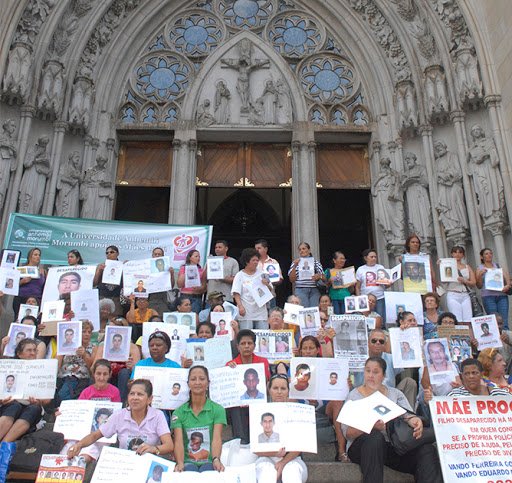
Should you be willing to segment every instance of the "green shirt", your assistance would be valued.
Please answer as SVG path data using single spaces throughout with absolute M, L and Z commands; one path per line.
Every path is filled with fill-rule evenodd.
M 226 417 L 226 412 L 223 407 L 207 398 L 204 408 L 196 417 L 188 402 L 182 405 L 173 412 L 171 419 L 171 429 L 180 428 L 183 432 L 183 436 L 185 463 L 194 463 L 200 465 L 211 461 L 211 444 L 213 437 L 214 424 L 227 424 Z
M 333 300 L 343 300 L 347 297 L 351 295 L 351 294 L 348 288 L 344 288 L 336 289 L 331 286 L 329 286 L 329 295 L 332 301 Z M 328 280 L 331 278 L 331 274 L 330 269 L 326 269 L 324 273 L 325 273 L 326 279 Z

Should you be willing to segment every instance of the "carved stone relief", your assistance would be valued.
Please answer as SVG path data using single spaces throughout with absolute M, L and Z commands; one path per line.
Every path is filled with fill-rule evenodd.
M 14 44 L 9 53 L 7 69 L 4 76 L 3 89 L 4 96 L 11 101 L 18 99 L 25 101 L 30 90 L 31 82 L 30 70 L 32 61 L 31 54 L 31 47 L 25 43 L 19 42 Z
M 2 134 L 0 134 L 0 214 L 4 204 L 6 195 L 8 190 L 11 173 L 15 171 L 16 169 L 17 148 L 14 134 L 16 130 L 16 123 L 11 119 L 7 119 L 2 126 Z
M 112 182 L 106 166 L 108 161 L 106 157 L 99 155 L 96 159 L 96 165 L 88 170 L 84 173 L 82 183 L 80 187 L 80 199 L 82 200 L 81 217 L 86 218 L 109 219 L 111 215 L 111 202 L 113 199 L 112 186 Z
M 87 127 L 90 119 L 90 110 L 93 102 L 94 92 L 93 84 L 91 80 L 83 77 L 76 79 L 73 87 L 73 91 L 69 108 L 69 121 L 72 126 L 76 126 Z
M 211 125 L 216 123 L 215 119 L 210 111 L 210 107 L 211 103 L 209 99 L 204 99 L 198 107 L 196 115 L 196 122 L 199 127 L 207 127 Z
M 224 81 L 221 80 L 216 83 L 215 102 L 215 116 L 217 124 L 225 124 L 229 123 L 230 119 L 230 108 L 231 94 L 229 89 Z
M 418 114 L 415 91 L 414 84 L 410 81 L 403 81 L 398 84 L 396 90 L 396 94 L 399 117 L 399 124 L 402 129 L 412 128 L 418 125 Z
M 45 63 L 40 83 L 40 89 L 37 104 L 38 109 L 43 112 L 48 112 L 57 116 L 61 112 L 64 86 L 64 68 L 63 64 L 57 61 L 52 60 Z
M 57 192 L 55 211 L 57 216 L 70 217 L 77 217 L 79 213 L 79 182 L 81 178 L 81 174 L 79 166 L 80 162 L 80 155 L 78 151 L 73 151 L 68 157 L 67 161 L 62 162 L 59 172 L 59 178 L 57 184 Z
M 438 66 L 431 66 L 424 70 L 425 80 L 424 84 L 425 88 L 425 97 L 428 111 L 427 112 L 431 119 L 434 119 L 438 117 L 442 114 L 448 114 L 450 109 L 445 76 L 443 68 L 437 65 Z

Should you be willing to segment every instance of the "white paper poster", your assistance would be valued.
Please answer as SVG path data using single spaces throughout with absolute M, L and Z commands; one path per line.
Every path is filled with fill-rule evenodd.
M 248 288 L 254 300 L 258 307 L 262 307 L 274 297 L 272 293 L 268 287 L 263 283 L 262 279 L 257 278 L 252 281 Z
M 46 301 L 58 301 L 62 296 L 78 290 L 92 290 L 93 286 L 93 281 L 96 270 L 96 265 L 77 265 L 73 266 L 53 267 L 49 269 L 43 293 L 42 300 L 43 306 Z
M 424 325 L 423 305 L 420 293 L 390 292 L 387 291 L 384 293 L 386 309 L 386 320 L 389 325 L 395 322 L 400 312 L 408 311 L 413 313 L 419 326 L 420 325 Z
M 438 338 L 436 339 L 430 339 L 424 343 L 424 353 L 430 379 L 433 384 L 442 384 L 442 383 L 454 381 L 458 373 L 452 364 L 448 341 L 446 338 Z
M 264 357 L 272 364 L 274 364 L 280 361 L 289 362 L 293 353 L 293 331 L 289 330 L 252 330 L 256 335 L 257 340 L 256 341 L 255 354 L 259 356 Z
M 82 344 L 82 321 L 67 321 L 57 323 L 57 355 L 74 355 L 76 351 Z
M 233 337 L 233 330 L 231 324 L 231 312 L 218 312 L 210 311 L 210 321 L 215 325 L 216 329 L 215 333 L 215 337 L 227 337 L 231 340 Z
M 162 479 L 162 483 L 196 483 L 200 482 L 209 483 L 256 483 L 256 468 L 254 463 L 241 466 L 226 466 L 227 462 L 223 461 L 225 468 L 223 472 L 211 471 L 200 473 L 196 472 L 164 473 Z
M 4 356 L 9 357 L 14 357 L 15 353 L 15 349 L 18 343 L 22 340 L 26 338 L 34 338 L 36 330 L 35 326 L 26 325 L 17 323 L 11 323 L 8 334 L 9 341 L 4 350 Z
M 503 270 L 500 268 L 496 268 L 490 269 L 488 268 L 485 273 L 484 278 L 484 288 L 488 290 L 502 291 L 504 287 Z
M 171 350 L 166 354 L 166 358 L 170 359 L 181 365 L 181 356 L 186 354 L 186 341 L 189 336 L 189 330 L 187 326 L 172 324 L 167 324 L 163 322 L 146 322 L 143 326 L 142 354 L 145 358 L 150 357 L 149 349 L 148 345 L 149 337 L 153 332 L 160 331 L 167 333 L 171 339 Z
M 440 278 L 441 282 L 457 282 L 458 276 L 457 260 L 454 258 L 441 258 L 439 261 L 439 266 Z
M 357 280 L 355 276 L 355 268 L 352 266 L 347 268 L 339 269 L 334 268 L 330 269 L 330 276 L 329 280 L 331 285 L 333 289 L 338 289 L 345 288 L 351 286 L 355 284 Z
M 16 269 L 10 268 L 0 268 L 0 291 L 6 295 L 10 295 L 17 296 L 19 292 L 19 288 L 20 274 Z
M 225 337 L 219 337 L 217 338 L 206 339 L 192 338 L 187 339 L 187 346 L 186 350 L 187 358 L 192 360 L 193 365 L 203 365 L 210 370 L 215 368 L 224 367 L 232 358 L 231 342 L 229 338 Z
M 348 380 L 349 370 L 347 359 L 331 358 L 315 358 L 293 357 L 290 364 L 290 373 L 291 377 L 290 388 L 290 398 L 295 399 L 320 400 L 337 400 L 341 401 L 345 400 L 349 392 Z
M 24 304 L 20 304 L 20 307 L 18 312 L 17 321 L 21 321 L 24 317 L 31 316 L 37 318 L 39 313 L 39 306 L 35 305 Z
M 161 257 L 138 260 L 131 260 L 124 263 L 123 268 L 123 290 L 126 297 L 133 293 L 138 297 L 147 297 L 150 293 L 164 292 L 172 289 L 169 271 L 170 263 L 169 257 Z
M 284 308 L 284 315 L 283 319 L 285 323 L 296 325 L 300 325 L 299 317 L 300 311 L 305 308 L 301 305 L 293 304 L 289 303 L 285 303 Z
M 281 278 L 281 270 L 280 265 L 276 262 L 267 262 L 269 263 L 264 263 L 263 270 L 268 276 L 270 281 L 274 283 L 279 281 Z
M 224 256 L 216 256 L 214 257 L 212 256 L 207 258 L 207 270 L 208 280 L 219 280 L 224 278 Z
M 430 261 L 430 257 L 427 255 L 412 255 L 404 254 L 402 257 L 402 263 L 403 267 L 402 271 L 404 287 L 404 292 L 411 292 L 420 294 L 424 294 L 428 292 L 432 292 L 432 283 Z
M 85 479 L 86 463 L 85 459 L 82 457 L 76 457 L 70 460 L 62 455 L 43 454 L 41 460 L 37 473 L 37 477 L 34 483 L 63 483 L 80 482 Z
M 118 326 L 107 326 L 105 330 L 105 335 L 103 349 L 103 357 L 109 361 L 118 362 L 124 362 L 128 360 L 130 353 L 130 348 L 132 327 Z
M 4 399 L 10 396 L 14 399 L 27 399 L 31 397 L 38 399 L 53 399 L 55 394 L 57 373 L 57 359 L 41 359 L 31 360 L 9 359 L 0 359 L 0 398 Z M 14 376 L 14 378 L 8 378 L 8 376 Z
M 329 318 L 329 325 L 335 330 L 336 334 L 333 342 L 335 357 L 348 360 L 350 371 L 362 371 L 368 355 L 368 337 L 366 319 L 363 315 L 356 314 L 348 315 L 334 315 Z
M 110 260 L 108 258 L 105 262 L 105 267 L 103 271 L 102 278 L 102 283 L 106 284 L 115 285 L 120 285 L 123 272 L 123 261 L 119 260 Z
M 20 278 L 29 278 L 36 279 L 40 277 L 39 267 L 35 266 L 31 266 L 26 265 L 17 267 L 16 266 L 16 270 L 20 273 Z
M 495 315 L 491 314 L 492 315 L 486 315 L 479 317 L 475 317 L 471 319 L 471 324 L 473 332 L 474 338 L 478 341 L 478 345 L 477 349 L 480 351 L 485 348 L 501 348 L 503 344 L 502 343 Z
M 195 265 L 185 265 L 185 288 L 191 288 L 200 287 L 201 283 L 199 271 L 198 267 Z
M 3 249 L 1 255 L 0 268 L 13 269 L 17 267 L 21 253 L 20 251 L 16 250 Z
M 93 325 L 95 331 L 100 331 L 99 301 L 98 289 L 93 289 L 91 290 L 82 290 L 75 292 L 71 292 L 71 309 L 74 313 L 74 320 L 89 320 Z
M 376 278 L 375 283 L 378 285 L 383 285 L 388 286 L 394 283 L 401 278 L 401 264 L 399 264 L 394 267 L 390 269 L 377 269 L 376 274 Z
M 421 329 L 418 327 L 412 327 L 404 330 L 395 327 L 389 329 L 390 340 L 392 352 L 393 367 L 398 368 L 408 368 L 423 367 L 422 348 L 422 342 Z
M 283 447 L 288 451 L 295 451 L 313 453 L 317 453 L 317 443 L 315 410 L 312 405 L 279 402 L 277 403 L 251 404 L 249 408 L 250 430 L 250 448 L 253 453 L 257 452 L 278 451 Z
M 315 273 L 314 258 L 312 257 L 302 257 L 299 259 L 298 270 L 298 280 L 311 280 Z
M 299 313 L 299 322 L 301 337 L 304 337 L 309 335 L 316 336 L 318 332 L 321 327 L 320 315 L 318 307 L 303 308 Z
M 188 400 L 189 396 L 189 390 L 187 380 L 189 370 L 181 368 L 147 367 L 141 366 L 135 366 L 134 379 L 146 379 L 151 381 L 153 386 L 153 407 L 160 409 L 175 409 Z
M 352 296 L 344 298 L 345 309 L 345 313 L 349 314 L 355 312 L 364 312 L 369 310 L 369 303 L 367 295 L 361 295 L 359 296 Z
M 63 314 L 64 314 L 65 302 L 64 300 L 53 301 L 43 302 L 42 308 L 42 312 L 41 321 L 44 322 L 53 322 L 64 319 Z
M 192 312 L 188 313 L 178 312 L 163 312 L 163 319 L 164 323 L 169 324 L 184 325 L 189 329 L 189 333 L 195 333 L 196 325 L 196 315 Z

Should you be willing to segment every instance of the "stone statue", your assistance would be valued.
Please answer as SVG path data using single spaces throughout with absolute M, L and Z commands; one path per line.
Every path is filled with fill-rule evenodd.
M 214 117 L 210 111 L 210 104 L 211 104 L 209 99 L 204 99 L 202 103 L 198 107 L 196 114 L 196 122 L 199 127 L 208 127 L 216 122 Z
M 63 96 L 63 86 L 64 80 L 63 75 L 64 67 L 59 61 L 48 61 L 45 65 L 42 76 L 39 94 L 37 102 L 38 108 L 42 110 L 52 112 L 58 115 L 61 109 L 61 104 Z
M 81 177 L 81 173 L 79 168 L 80 156 L 78 151 L 73 151 L 68 158 L 68 162 L 63 163 L 59 171 L 59 178 L 57 184 L 58 193 L 56 199 L 56 212 L 57 216 L 70 217 L 77 217 L 79 213 L 79 182 Z
M 11 119 L 9 119 L 2 124 L 3 133 L 0 136 L 0 213 L 3 207 L 8 189 L 11 172 L 15 171 L 17 166 L 16 165 L 17 149 L 14 138 L 14 133 L 16 129 L 16 123 Z
M 214 100 L 215 108 L 215 117 L 218 124 L 225 124 L 229 123 L 230 119 L 230 104 L 231 94 L 224 81 L 220 80 L 216 86 L 216 91 Z
M 252 45 L 249 39 L 242 39 L 238 45 L 240 55 L 238 59 L 221 59 L 221 63 L 227 68 L 231 68 L 238 71 L 238 78 L 236 88 L 241 100 L 241 112 L 248 113 L 250 109 L 251 98 L 250 85 L 250 74 L 253 70 L 261 68 L 269 68 L 269 60 L 256 59 L 252 62 L 251 55 Z
M 462 183 L 462 174 L 457 154 L 448 152 L 446 144 L 441 141 L 434 142 L 434 157 L 436 161 L 436 177 L 438 185 L 436 208 L 439 214 L 440 219 L 446 231 L 461 230 L 467 230 L 469 226 L 465 207 L 464 194 Z
M 406 193 L 409 227 L 411 233 L 416 233 L 421 239 L 426 240 L 433 237 L 433 229 L 431 208 L 428 191 L 428 178 L 426 168 L 417 163 L 417 157 L 414 153 L 410 152 L 405 154 L 405 173 L 402 178 L 402 186 Z
M 411 81 L 403 81 L 397 86 L 396 93 L 399 115 L 399 119 L 400 127 L 407 128 L 417 126 L 418 122 L 418 114 L 415 96 L 415 90 Z
M 11 97 L 18 97 L 25 101 L 27 95 L 30 90 L 31 78 L 33 77 L 29 75 L 29 73 L 32 61 L 31 56 L 31 52 L 29 48 L 25 43 L 19 42 L 15 46 L 9 53 L 7 70 L 4 79 L 4 86 L 3 90 Z
M 293 111 L 290 93 L 288 88 L 281 78 L 276 82 L 277 96 L 277 121 L 276 119 L 277 124 L 286 124 L 292 122 L 292 115 Z
M 277 91 L 274 85 L 274 81 L 270 79 L 266 81 L 264 89 L 261 98 L 263 105 L 263 120 L 264 124 L 275 124 L 276 120 Z
M 449 104 L 445 81 L 445 75 L 439 66 L 435 66 L 426 69 L 425 74 L 425 93 L 429 114 L 437 114 L 449 111 Z
M 251 103 L 249 115 L 249 123 L 255 125 L 261 125 L 265 124 L 264 117 L 265 113 L 264 102 L 262 96 L 252 103 Z
M 402 193 L 399 173 L 391 168 L 391 163 L 389 158 L 381 158 L 380 163 L 381 169 L 375 182 L 372 187 L 372 195 L 374 198 L 375 215 L 379 225 L 382 229 L 387 242 L 391 242 L 404 239 L 404 213 Z
M 460 101 L 463 102 L 467 99 L 471 100 L 480 98 L 482 94 L 482 85 L 478 71 L 478 67 L 477 60 L 470 49 L 463 49 L 457 53 L 457 56 L 455 69 L 456 73 L 457 89 Z
M 90 110 L 92 105 L 94 89 L 93 86 L 92 81 L 83 77 L 77 78 L 73 87 L 72 95 L 68 114 L 70 123 L 75 126 L 88 127 L 90 116 Z
M 468 151 L 468 159 L 469 165 L 468 170 L 469 174 L 472 178 L 475 191 L 478 198 L 478 210 L 484 221 L 488 222 L 499 221 L 503 219 L 505 203 L 504 194 L 504 187 L 501 175 L 499 169 L 499 159 L 496 147 L 493 139 L 486 139 L 485 133 L 480 125 L 474 125 L 471 129 L 471 134 L 473 142 Z
M 80 187 L 80 199 L 83 200 L 81 212 L 81 218 L 110 219 L 111 215 L 112 185 L 109 174 L 106 168 L 107 158 L 98 154 L 96 161 L 96 165 L 85 172 L 82 178 L 82 183 Z
M 41 136 L 38 140 L 34 148 L 29 151 L 24 161 L 24 171 L 21 182 L 19 192 L 19 205 L 18 212 L 25 213 L 38 214 L 42 206 L 45 190 L 46 181 L 50 172 L 50 161 L 47 149 L 50 139 L 46 136 Z

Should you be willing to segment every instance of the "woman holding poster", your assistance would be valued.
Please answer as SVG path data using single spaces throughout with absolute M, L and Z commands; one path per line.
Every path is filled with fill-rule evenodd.
M 202 303 L 203 295 L 207 289 L 207 271 L 200 266 L 200 252 L 197 250 L 190 250 L 186 257 L 185 264 L 180 267 L 177 280 L 177 285 L 182 295 L 187 295 L 190 299 L 192 303 L 192 311 L 198 314 L 202 309 Z M 190 271 L 186 273 L 186 266 L 196 266 L 199 276 L 199 286 L 190 286 L 186 279 L 189 275 Z
M 356 272 L 356 295 L 368 295 L 373 294 L 377 299 L 377 303 L 375 310 L 382 318 L 385 323 L 386 314 L 384 296 L 384 290 L 385 286 L 377 283 L 377 272 L 379 269 L 386 270 L 383 266 L 377 263 L 377 252 L 373 249 L 367 249 L 363 251 L 363 257 L 365 264 L 359 267 Z
M 398 471 L 413 474 L 417 483 L 439 483 L 443 481 L 436 450 L 432 444 L 425 444 L 401 456 L 397 454 L 387 438 L 386 425 L 383 421 L 378 420 L 369 434 L 350 426 L 342 425 L 343 431 L 347 439 L 348 455 L 351 461 L 360 465 L 364 483 L 384 483 L 384 464 Z M 385 378 L 387 363 L 380 357 L 370 357 L 366 362 L 364 370 L 364 384 L 349 393 L 347 400 L 356 401 L 367 397 L 379 391 L 389 399 L 408 411 L 412 411 L 409 402 L 403 393 L 395 388 L 385 386 L 383 382 Z M 413 436 L 418 439 L 423 435 L 423 423 L 419 417 L 406 413 L 402 416 L 413 429 Z M 382 407 L 382 411 L 388 408 Z
M 278 451 L 266 452 L 262 452 L 254 453 L 259 456 L 256 462 L 256 471 L 258 483 L 274 482 L 279 480 L 283 483 L 306 483 L 308 474 L 307 468 L 300 456 L 300 452 L 287 452 L 286 448 L 282 448 Z M 289 402 L 289 381 L 287 376 L 282 374 L 275 374 L 270 379 L 268 387 L 270 402 Z
M 332 257 L 333 265 L 333 269 L 326 269 L 324 273 L 326 278 L 329 289 L 329 295 L 334 308 L 334 314 L 339 315 L 344 314 L 344 299 L 351 295 L 349 287 L 355 286 L 355 282 L 347 286 L 344 282 L 340 272 L 345 267 L 346 258 L 342 251 L 335 251 Z
M 176 466 L 174 470 L 178 472 L 187 471 L 201 472 L 208 471 L 224 471 L 224 467 L 220 459 L 222 448 L 222 427 L 227 424 L 225 409 L 208 398 L 209 381 L 209 372 L 204 366 L 194 366 L 189 370 L 188 379 L 188 384 L 190 391 L 190 400 L 173 412 L 171 426 L 174 431 Z
M 19 285 L 19 291 L 18 296 L 15 296 L 13 300 L 13 308 L 14 314 L 18 314 L 19 308 L 22 303 L 26 303 L 28 298 L 34 297 L 38 300 L 41 300 L 46 279 L 46 270 L 40 265 L 41 257 L 41 250 L 38 248 L 31 248 L 27 254 L 27 262 L 24 266 L 37 267 L 38 273 L 38 278 L 24 277 L 20 278 Z
M 290 282 L 295 285 L 294 294 L 299 297 L 303 306 L 307 308 L 317 306 L 320 298 L 320 292 L 317 285 L 320 282 L 325 280 L 325 276 L 323 272 L 323 268 L 320 262 L 312 257 L 310 244 L 303 242 L 298 245 L 299 257 L 293 261 L 288 272 Z M 311 267 L 313 274 L 310 279 L 301 279 L 299 272 L 300 259 L 313 258 L 313 267 Z M 305 261 L 304 262 L 303 268 L 306 268 Z

